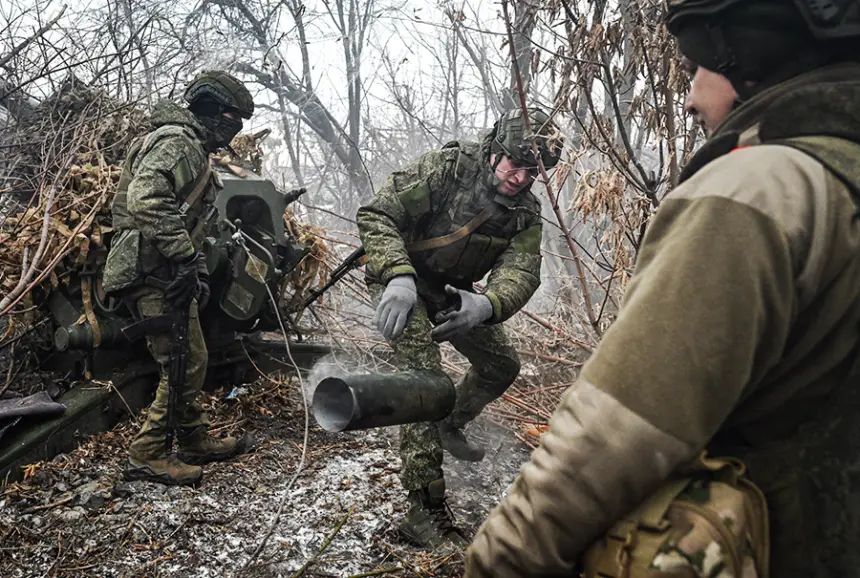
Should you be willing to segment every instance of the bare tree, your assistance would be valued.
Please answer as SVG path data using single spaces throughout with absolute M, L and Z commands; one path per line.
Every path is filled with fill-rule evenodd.
M 372 23 L 372 0 L 361 7 L 355 0 L 337 4 L 333 10 L 327 5 L 327 10 L 343 36 L 349 98 L 347 128 L 343 126 L 318 95 L 310 77 L 309 55 L 306 48 L 302 48 L 302 75 L 292 70 L 279 45 L 284 35 L 279 32 L 284 4 L 280 2 L 237 2 L 233 0 L 213 0 L 204 4 L 193 14 L 193 21 L 200 25 L 203 17 L 207 16 L 218 22 L 226 22 L 237 36 L 248 41 L 250 48 L 263 55 L 261 62 L 255 65 L 246 59 L 233 65 L 236 70 L 251 76 L 254 80 L 297 109 L 301 119 L 329 146 L 346 169 L 350 183 L 361 197 L 366 197 L 371 189 L 371 180 L 360 153 L 361 120 L 360 109 L 361 91 L 360 84 L 361 50 L 366 32 Z M 305 37 L 304 9 L 295 3 L 287 6 L 300 39 Z

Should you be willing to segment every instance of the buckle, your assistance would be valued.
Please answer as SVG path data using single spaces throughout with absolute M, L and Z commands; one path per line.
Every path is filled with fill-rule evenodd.
M 626 578 L 630 559 L 630 551 L 637 545 L 637 524 L 629 520 L 621 520 L 612 527 L 605 537 L 605 546 L 597 561 L 596 570 L 597 576 L 605 578 Z

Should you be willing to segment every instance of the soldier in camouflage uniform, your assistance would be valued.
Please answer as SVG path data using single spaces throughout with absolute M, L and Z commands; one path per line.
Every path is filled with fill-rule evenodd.
M 207 352 L 200 326 L 199 311 L 206 307 L 209 295 L 208 272 L 200 251 L 209 221 L 204 216 L 216 197 L 216 181 L 209 168 L 209 154 L 228 144 L 242 128 L 242 118 L 251 118 L 254 106 L 251 95 L 239 80 L 223 71 L 202 72 L 189 84 L 185 93 L 188 109 L 164 100 L 153 109 L 151 120 L 154 130 L 132 144 L 124 162 L 122 175 L 112 207 L 114 234 L 104 273 L 104 290 L 122 296 L 137 319 L 163 315 L 172 307 L 189 307 L 189 345 L 186 388 L 180 394 L 179 412 L 178 455 L 167 455 L 165 446 L 168 396 L 169 333 L 147 336 L 148 348 L 159 366 L 161 375 L 155 399 L 149 409 L 145 423 L 130 446 L 127 466 L 124 473 L 127 479 L 144 479 L 170 484 L 196 484 L 202 477 L 201 464 L 231 456 L 236 451 L 237 441 L 230 437 L 218 439 L 208 434 L 208 420 L 196 398 L 203 385 L 207 364 Z M 165 291 L 147 284 L 147 278 L 170 282 Z
M 648 228 L 618 317 L 555 410 L 550 426 L 508 493 L 479 530 L 467 554 L 466 578 L 522 578 L 573 575 L 575 563 L 589 544 L 601 535 L 613 539 L 616 567 L 600 576 L 738 576 L 730 567 L 714 564 L 727 546 L 723 538 L 687 537 L 682 524 L 644 572 L 622 573 L 624 557 L 637 549 L 634 533 L 612 537 L 605 532 L 705 448 L 711 456 L 733 456 L 746 463 L 749 479 L 763 491 L 769 516 L 771 577 L 860 577 L 860 325 L 860 14 L 856 0 L 669 0 L 668 21 L 693 80 L 685 108 L 700 119 L 710 137 L 684 168 L 680 185 L 667 195 Z M 766 575 L 762 564 L 742 576 Z
M 457 389 L 457 402 L 452 414 L 442 422 L 406 425 L 401 428 L 402 484 L 409 493 L 410 508 L 400 528 L 409 539 L 428 547 L 448 542 L 465 545 L 462 535 L 453 527 L 444 504 L 443 448 L 460 460 L 480 461 L 485 450 L 466 439 L 461 429 L 510 386 L 520 371 L 519 359 L 500 325 L 526 304 L 540 284 L 541 219 L 539 202 L 529 189 L 539 169 L 531 141 L 532 137 L 547 169 L 557 164 L 560 151 L 559 132 L 544 112 L 531 110 L 532 130 L 527 131 L 520 110 L 505 114 L 481 142 L 452 142 L 419 158 L 403 170 L 393 173 L 371 202 L 359 209 L 356 221 L 368 258 L 367 281 L 377 303 L 375 323 L 394 349 L 400 370 L 433 370 L 442 373 L 438 341 L 448 341 L 472 363 Z M 472 286 L 490 272 L 485 293 L 477 294 Z

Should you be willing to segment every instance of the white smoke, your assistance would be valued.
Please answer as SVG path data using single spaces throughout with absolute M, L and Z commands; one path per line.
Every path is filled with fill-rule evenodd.
M 319 359 L 309 371 L 307 377 L 304 381 L 305 391 L 309 400 L 312 400 L 313 394 L 320 382 L 327 378 L 332 377 L 342 378 L 353 374 L 362 373 L 360 365 L 353 360 L 345 353 L 340 352 L 338 353 L 332 353 Z

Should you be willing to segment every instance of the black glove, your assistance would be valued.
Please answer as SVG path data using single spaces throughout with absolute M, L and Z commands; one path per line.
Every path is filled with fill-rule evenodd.
M 199 255 L 195 250 L 195 253 L 187 259 L 176 264 L 174 273 L 174 277 L 165 290 L 166 297 L 169 303 L 178 308 L 185 308 L 189 306 L 196 293 L 198 286 L 198 261 Z
M 201 311 L 205 309 L 209 302 L 211 293 L 208 274 L 202 273 L 198 273 L 197 297 L 198 305 L 198 310 Z

